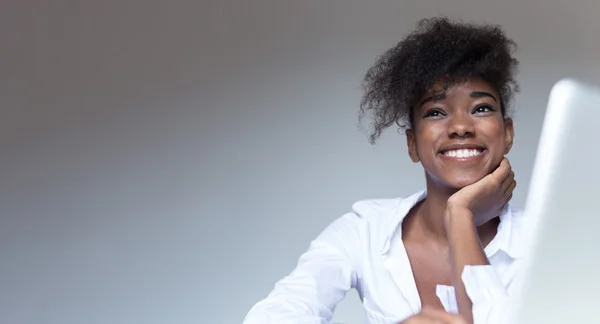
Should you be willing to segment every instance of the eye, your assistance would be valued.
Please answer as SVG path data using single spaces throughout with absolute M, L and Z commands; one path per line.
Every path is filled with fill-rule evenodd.
M 424 114 L 423 118 L 438 117 L 446 115 L 444 113 L 444 112 L 439 109 L 431 109 Z
M 496 110 L 493 106 L 486 104 L 482 104 L 475 107 L 472 112 L 473 114 L 478 113 L 495 112 Z

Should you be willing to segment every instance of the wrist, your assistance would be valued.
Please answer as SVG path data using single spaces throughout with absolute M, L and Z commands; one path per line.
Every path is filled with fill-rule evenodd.
M 466 208 L 466 209 L 470 209 L 470 204 L 464 199 L 462 199 L 453 195 L 446 202 L 446 210 L 458 210 Z
M 449 203 L 446 208 L 444 215 L 444 223 L 447 231 L 454 229 L 454 228 L 463 229 L 466 227 L 475 227 L 475 220 L 472 211 L 468 208 L 462 205 L 454 204 Z

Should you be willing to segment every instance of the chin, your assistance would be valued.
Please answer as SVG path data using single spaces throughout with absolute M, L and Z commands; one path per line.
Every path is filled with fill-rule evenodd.
M 475 183 L 483 178 L 487 175 L 483 174 L 485 175 L 463 175 L 456 177 L 452 179 L 446 179 L 446 183 L 451 187 L 458 190 Z
M 455 174 L 445 174 L 445 176 L 437 177 L 432 174 L 426 173 L 427 181 L 433 185 L 438 187 L 443 190 L 457 191 L 480 180 L 486 176 L 486 174 L 468 174 L 462 173 L 457 175 Z

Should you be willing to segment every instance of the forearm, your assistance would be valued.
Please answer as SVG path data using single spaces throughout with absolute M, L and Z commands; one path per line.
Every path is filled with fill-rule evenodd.
M 446 211 L 444 216 L 447 236 L 450 249 L 450 260 L 452 268 L 452 276 L 459 312 L 469 323 L 473 323 L 472 308 L 472 303 L 466 292 L 464 284 L 461 277 L 466 265 L 490 265 L 482 246 L 477 231 L 472 213 L 468 209 L 450 206 Z

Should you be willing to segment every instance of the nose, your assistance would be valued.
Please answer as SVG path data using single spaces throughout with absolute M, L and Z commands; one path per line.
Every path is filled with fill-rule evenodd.
M 474 127 L 472 118 L 466 114 L 462 113 L 453 115 L 449 120 L 448 131 L 448 136 L 452 138 L 457 137 L 466 137 L 473 136 L 475 132 L 475 128 Z

